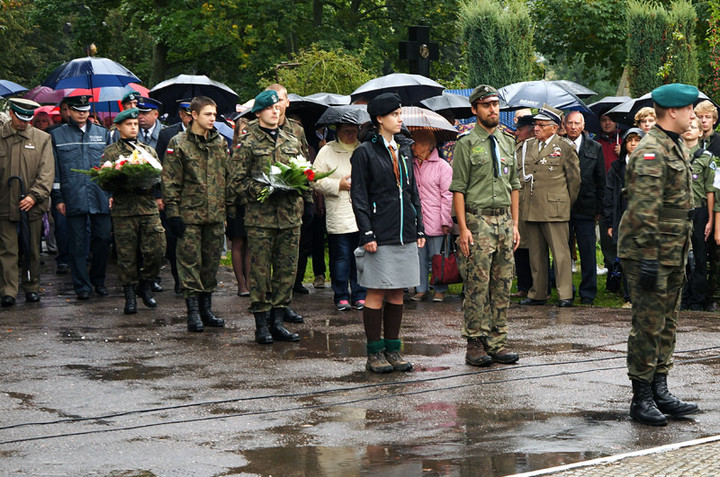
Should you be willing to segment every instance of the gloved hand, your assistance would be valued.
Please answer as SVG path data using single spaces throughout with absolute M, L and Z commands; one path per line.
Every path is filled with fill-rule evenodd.
M 654 291 L 657 289 L 657 283 L 659 264 L 658 260 L 640 260 L 640 270 L 639 285 L 643 290 Z
M 307 200 L 304 204 L 304 209 L 302 219 L 302 221 L 306 223 L 312 220 L 314 214 L 313 213 L 313 203 L 311 202 L 307 202 Z
M 183 221 L 181 217 L 171 217 L 168 221 L 168 225 L 170 230 L 173 235 L 179 239 L 183 237 L 186 229 L 186 226 Z

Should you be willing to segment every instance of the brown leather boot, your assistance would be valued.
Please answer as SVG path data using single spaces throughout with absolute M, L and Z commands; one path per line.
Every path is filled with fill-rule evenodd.
M 478 338 L 470 338 L 468 341 L 467 350 L 465 359 L 467 364 L 480 367 L 486 367 L 491 365 L 493 361 L 491 357 L 487 355 L 482 341 Z

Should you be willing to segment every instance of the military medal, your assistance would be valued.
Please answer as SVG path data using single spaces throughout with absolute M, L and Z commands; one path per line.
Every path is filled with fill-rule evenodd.
M 543 165 L 547 163 L 547 160 L 544 158 L 543 158 L 538 162 Z
M 554 170 L 553 166 L 550 166 L 548 170 L 551 172 Z

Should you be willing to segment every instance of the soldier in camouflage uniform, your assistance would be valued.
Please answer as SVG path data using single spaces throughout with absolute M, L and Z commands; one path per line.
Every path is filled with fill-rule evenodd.
M 222 327 L 226 324 L 211 311 L 211 297 L 217 285 L 217 273 L 224 242 L 224 222 L 226 215 L 226 206 L 234 208 L 235 196 L 225 189 L 230 165 L 227 144 L 214 127 L 217 108 L 214 100 L 200 95 L 191 100 L 190 110 L 193 118 L 187 130 L 174 136 L 169 143 L 164 157 L 162 179 L 162 194 L 170 230 L 178 238 L 177 249 L 178 272 L 187 307 L 189 331 L 200 332 L 206 327 Z
M 129 191 L 121 191 L 113 194 L 111 212 L 118 258 L 118 271 L 125 298 L 124 314 L 137 314 L 136 289 L 145 306 L 155 308 L 157 303 L 152 294 L 151 285 L 161 268 L 165 251 L 165 234 L 159 217 L 158 200 L 154 196 L 154 189 L 150 187 Z M 148 145 L 141 145 L 137 142 L 138 124 L 138 109 L 132 108 L 119 113 L 114 120 L 120 139 L 105 148 L 103 160 L 113 162 L 119 160 L 121 156 L 129 158 L 137 148 L 141 148 L 157 160 L 157 153 Z M 141 251 L 143 262 L 142 269 L 138 273 L 137 254 L 138 247 Z
M 488 366 L 494 362 L 508 364 L 518 361 L 519 355 L 507 350 L 507 313 L 514 266 L 513 252 L 519 245 L 518 219 L 519 183 L 514 152 L 514 140 L 497 128 L 499 121 L 499 99 L 495 88 L 485 85 L 476 87 L 470 97 L 473 112 L 477 117 L 477 124 L 473 130 L 459 138 L 455 146 L 453 164 L 453 178 L 449 188 L 453 193 L 453 200 L 460 232 L 458 239 L 460 250 L 460 269 L 465 281 L 464 324 L 462 335 L 467 341 L 466 363 L 475 366 Z
M 696 412 L 699 408 L 694 404 L 681 401 L 667 391 L 667 375 L 672 367 L 680 296 L 692 227 L 688 214 L 693 205 L 689 159 L 689 151 L 680 139 L 680 134 L 686 131 L 694 114 L 691 104 L 698 98 L 698 90 L 693 86 L 669 83 L 653 90 L 652 97 L 657 115 L 657 123 L 645 136 L 630 157 L 627 165 L 625 194 L 627 199 L 627 207 L 619 226 L 618 254 L 626 275 L 632 301 L 632 326 L 628 341 L 627 365 L 629 377 L 632 381 L 633 395 L 630 411 L 631 418 L 648 425 L 667 425 L 665 415 L 680 416 Z
M 257 96 L 252 110 L 258 117 L 258 122 L 250 125 L 233 155 L 234 168 L 238 173 L 231 184 L 246 201 L 245 224 L 247 230 L 250 264 L 248 281 L 250 292 L 250 310 L 255 316 L 256 328 L 255 339 L 258 344 L 269 344 L 275 341 L 299 341 L 299 335 L 284 328 L 283 322 L 289 309 L 297 264 L 301 221 L 304 211 L 313 205 L 309 191 L 302 196 L 294 191 L 275 191 L 262 203 L 258 197 L 266 186 L 257 180 L 275 162 L 288 163 L 290 159 L 302 155 L 300 143 L 295 136 L 287 134 L 278 127 L 279 113 L 277 92 L 268 89 Z M 268 301 L 267 293 L 271 294 Z

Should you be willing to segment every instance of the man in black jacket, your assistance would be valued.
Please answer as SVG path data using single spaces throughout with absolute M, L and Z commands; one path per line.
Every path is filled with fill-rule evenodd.
M 581 264 L 581 273 L 582 277 L 579 292 L 582 304 L 592 305 L 597 292 L 596 243 L 595 225 L 603 210 L 603 201 L 605 186 L 605 167 L 602 146 L 590 138 L 587 132 L 584 132 L 584 117 L 579 111 L 572 111 L 565 117 L 565 125 L 568 139 L 574 142 L 580 163 L 581 179 L 580 193 L 571 210 L 570 229 L 570 238 L 576 235 Z

